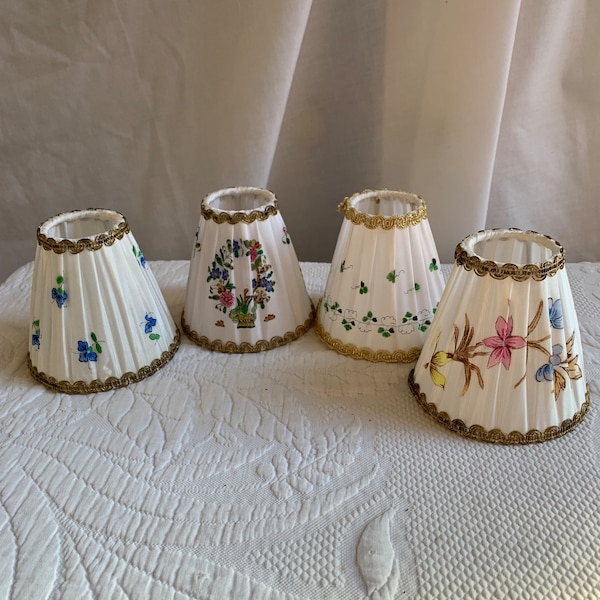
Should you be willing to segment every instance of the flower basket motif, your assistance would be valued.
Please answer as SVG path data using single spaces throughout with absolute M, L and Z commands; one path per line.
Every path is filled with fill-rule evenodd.
M 235 240 L 228 239 L 215 255 L 213 262 L 208 268 L 207 282 L 211 285 L 209 299 L 216 300 L 215 308 L 221 312 L 228 315 L 238 328 L 254 328 L 258 308 L 264 309 L 271 298 L 270 294 L 274 291 L 273 271 L 264 254 L 261 244 L 255 239 L 245 240 L 240 238 Z M 244 288 L 243 293 L 236 296 L 234 292 L 237 288 L 231 279 L 231 274 L 234 269 L 234 261 L 241 258 L 249 260 L 254 277 L 252 281 L 252 291 L 248 288 Z

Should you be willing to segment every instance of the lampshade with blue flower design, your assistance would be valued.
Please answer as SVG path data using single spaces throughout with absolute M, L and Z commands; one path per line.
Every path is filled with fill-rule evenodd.
M 68 393 L 89 393 L 106 391 L 136 382 L 154 373 L 171 359 L 178 348 L 180 335 L 156 281 L 138 245 L 124 216 L 115 211 L 103 209 L 90 209 L 60 214 L 46 221 L 38 228 L 31 296 L 31 316 L 28 359 L 29 370 L 36 379 L 53 390 Z

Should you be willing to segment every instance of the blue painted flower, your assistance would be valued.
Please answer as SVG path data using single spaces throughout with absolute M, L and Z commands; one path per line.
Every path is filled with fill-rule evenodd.
M 239 255 L 240 249 L 240 245 L 238 241 L 237 240 L 233 240 L 232 244 L 232 248 L 233 252 L 236 257 Z
M 40 345 L 40 334 L 32 334 L 32 346 L 36 346 L 39 351 Z
M 140 255 L 139 257 L 140 263 L 143 268 L 146 268 L 146 261 L 145 256 L 141 252 L 140 250 Z
M 548 302 L 549 316 L 550 322 L 553 328 L 559 329 L 563 329 L 563 315 L 561 299 L 559 298 L 555 300 L 548 298 Z
M 58 308 L 62 308 L 68 298 L 67 292 L 59 288 L 52 288 L 52 298 L 56 301 Z
M 146 321 L 145 326 L 145 333 L 148 334 L 152 332 L 153 327 L 155 327 L 157 323 L 157 319 L 153 317 L 146 313 L 145 318 Z
M 259 287 L 260 288 L 267 292 L 274 292 L 274 282 L 265 277 L 260 277 L 262 278 L 252 280 L 252 284 L 253 288 Z
M 223 268 L 221 272 L 221 278 L 223 281 L 227 281 L 229 278 L 229 272 L 227 269 Z
M 78 342 L 79 362 L 96 362 L 97 358 L 97 354 L 91 350 L 92 349 L 85 340 L 79 340 Z
M 537 369 L 536 374 L 536 381 L 541 382 L 544 380 L 552 382 L 554 378 L 554 367 L 562 363 L 560 356 L 564 350 L 561 344 L 557 344 L 552 347 L 552 354 L 548 362 Z
M 214 268 L 210 270 L 210 276 L 213 280 L 220 279 L 221 277 L 221 271 L 218 267 L 214 267 Z

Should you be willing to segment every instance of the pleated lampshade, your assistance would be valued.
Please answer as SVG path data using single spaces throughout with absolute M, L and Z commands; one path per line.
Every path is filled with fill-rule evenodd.
M 178 348 L 180 335 L 170 314 L 158 285 L 123 215 L 112 210 L 90 209 L 61 214 L 46 221 L 38 228 L 31 297 L 31 327 L 28 360 L 29 369 L 37 380 L 54 390 L 67 393 L 92 393 L 118 388 L 140 380 L 154 373 L 171 359 Z
M 201 203 L 201 215 L 191 260 L 184 308 L 181 321 L 185 333 L 197 344 L 211 350 L 232 353 L 256 352 L 275 348 L 298 338 L 312 326 L 314 319 L 314 308 L 306 289 L 300 266 L 274 194 L 267 190 L 251 187 L 234 187 L 210 193 Z
M 416 398 L 429 413 L 453 431 L 484 441 L 508 444 L 521 444 L 554 439 L 573 429 L 582 419 L 589 407 L 589 391 L 585 381 L 580 330 L 565 265 L 564 250 L 555 240 L 535 232 L 509 229 L 483 231 L 467 237 L 456 248 L 454 266 L 421 355 L 408 381 Z
M 323 341 L 336 351 L 354 358 L 390 362 L 411 362 L 417 359 L 429 329 L 445 284 L 439 266 L 439 258 L 427 217 L 426 203 L 421 196 L 400 191 L 382 190 L 367 190 L 344 200 L 339 209 L 344 214 L 323 299 L 318 306 L 316 331 Z

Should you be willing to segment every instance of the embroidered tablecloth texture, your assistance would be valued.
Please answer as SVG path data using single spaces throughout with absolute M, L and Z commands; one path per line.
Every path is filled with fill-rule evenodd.
M 567 266 L 580 321 L 586 373 L 592 392 L 590 412 L 577 430 L 556 441 L 525 447 L 497 447 L 467 440 L 445 430 L 419 407 L 408 390 L 407 377 L 412 365 L 375 364 L 342 356 L 328 349 L 312 331 L 286 346 L 255 355 L 231 355 L 207 352 L 184 338 L 176 357 L 152 378 L 113 392 L 84 396 L 56 395 L 33 380 L 27 369 L 31 263 L 17 270 L 0 289 L 0 598 L 204 598 L 208 599 L 505 598 L 600 598 L 600 421 L 598 404 L 600 360 L 600 264 L 580 263 Z M 151 262 L 174 319 L 180 320 L 189 262 Z M 306 285 L 315 303 L 323 291 L 329 267 L 319 263 L 303 263 Z

